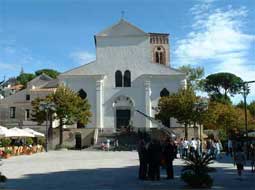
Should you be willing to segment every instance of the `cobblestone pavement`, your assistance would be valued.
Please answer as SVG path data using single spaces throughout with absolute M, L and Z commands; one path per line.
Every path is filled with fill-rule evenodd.
M 13 190 L 158 190 L 181 189 L 188 189 L 180 179 L 180 173 L 183 163 L 180 159 L 176 159 L 174 163 L 175 167 L 175 180 L 166 180 L 165 171 L 162 169 L 160 181 L 139 181 L 137 178 L 138 163 L 137 152 L 112 152 L 90 151 L 52 151 L 47 153 L 40 153 L 29 156 L 23 156 L 13 157 L 6 160 L 2 160 L 1 172 L 8 177 L 8 181 L 2 189 Z M 232 163 L 230 158 L 225 158 L 217 162 L 212 165 L 217 169 L 217 172 L 212 173 L 215 183 L 212 189 L 255 189 L 255 174 L 250 173 L 250 167 L 245 167 L 245 171 L 242 179 L 237 176 L 236 171 Z

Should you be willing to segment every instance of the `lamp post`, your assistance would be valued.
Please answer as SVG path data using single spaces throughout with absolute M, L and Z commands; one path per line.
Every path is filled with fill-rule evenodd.
M 46 115 L 46 124 L 45 128 L 46 126 L 45 139 L 45 149 L 47 153 L 48 151 L 48 129 L 49 113 L 51 111 L 55 111 L 55 104 L 51 102 L 41 102 L 40 105 L 39 109 L 42 111 L 45 111 Z
M 248 128 L 247 113 L 247 101 L 246 97 L 247 99 L 248 89 L 248 85 L 251 83 L 255 83 L 255 81 L 245 81 L 241 83 L 243 88 L 244 103 L 245 119 L 245 129 L 246 143 L 247 149 L 248 151 Z M 247 151 L 247 157 L 249 157 L 249 152 Z
M 248 128 L 247 113 L 247 100 L 248 88 L 248 84 L 253 83 L 255 83 L 255 81 L 244 81 L 243 83 L 242 81 L 243 93 L 244 99 L 244 103 L 245 119 L 245 132 L 247 140 L 248 140 Z

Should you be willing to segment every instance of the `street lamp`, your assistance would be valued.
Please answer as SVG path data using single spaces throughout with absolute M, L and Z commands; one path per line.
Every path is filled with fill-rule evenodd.
M 45 137 L 45 149 L 47 153 L 48 151 L 48 128 L 49 112 L 51 111 L 55 111 L 55 104 L 51 102 L 41 102 L 39 108 L 41 111 L 45 111 L 46 113 L 46 130 L 45 134 L 46 132 Z
M 247 102 L 246 100 L 248 92 L 248 84 L 253 83 L 255 83 L 255 81 L 244 81 L 243 83 L 242 81 L 243 90 L 244 102 L 245 118 L 245 132 L 247 140 L 248 140 L 248 128 L 247 113 Z

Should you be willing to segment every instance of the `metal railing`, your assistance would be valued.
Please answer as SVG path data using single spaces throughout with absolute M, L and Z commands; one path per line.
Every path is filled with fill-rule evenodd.
M 166 134 L 172 138 L 172 137 L 176 137 L 176 133 L 172 130 L 169 128 L 165 126 L 161 123 L 162 122 L 158 120 L 150 116 L 149 116 L 141 111 L 136 109 L 135 111 L 142 115 L 148 119 L 152 122 L 158 125 L 156 126 L 161 130 L 165 132 Z

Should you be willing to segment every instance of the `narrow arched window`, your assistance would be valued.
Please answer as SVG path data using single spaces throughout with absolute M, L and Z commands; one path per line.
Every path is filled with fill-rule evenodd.
M 154 62 L 160 64 L 164 64 L 164 65 L 166 64 L 165 49 L 163 47 L 159 46 L 160 47 L 156 47 L 154 51 Z
M 118 87 L 122 87 L 123 86 L 122 83 L 122 72 L 118 70 L 118 71 L 115 72 L 115 86 Z
M 160 96 L 160 97 L 164 97 L 169 96 L 169 92 L 165 87 L 162 91 L 161 89 Z
M 160 59 L 159 52 L 155 52 L 155 61 L 156 63 L 160 63 Z
M 131 72 L 128 70 L 126 70 L 124 74 L 124 87 L 131 87 Z
M 78 94 L 83 100 L 87 98 L 87 93 L 82 89 L 80 89 L 78 93 Z

